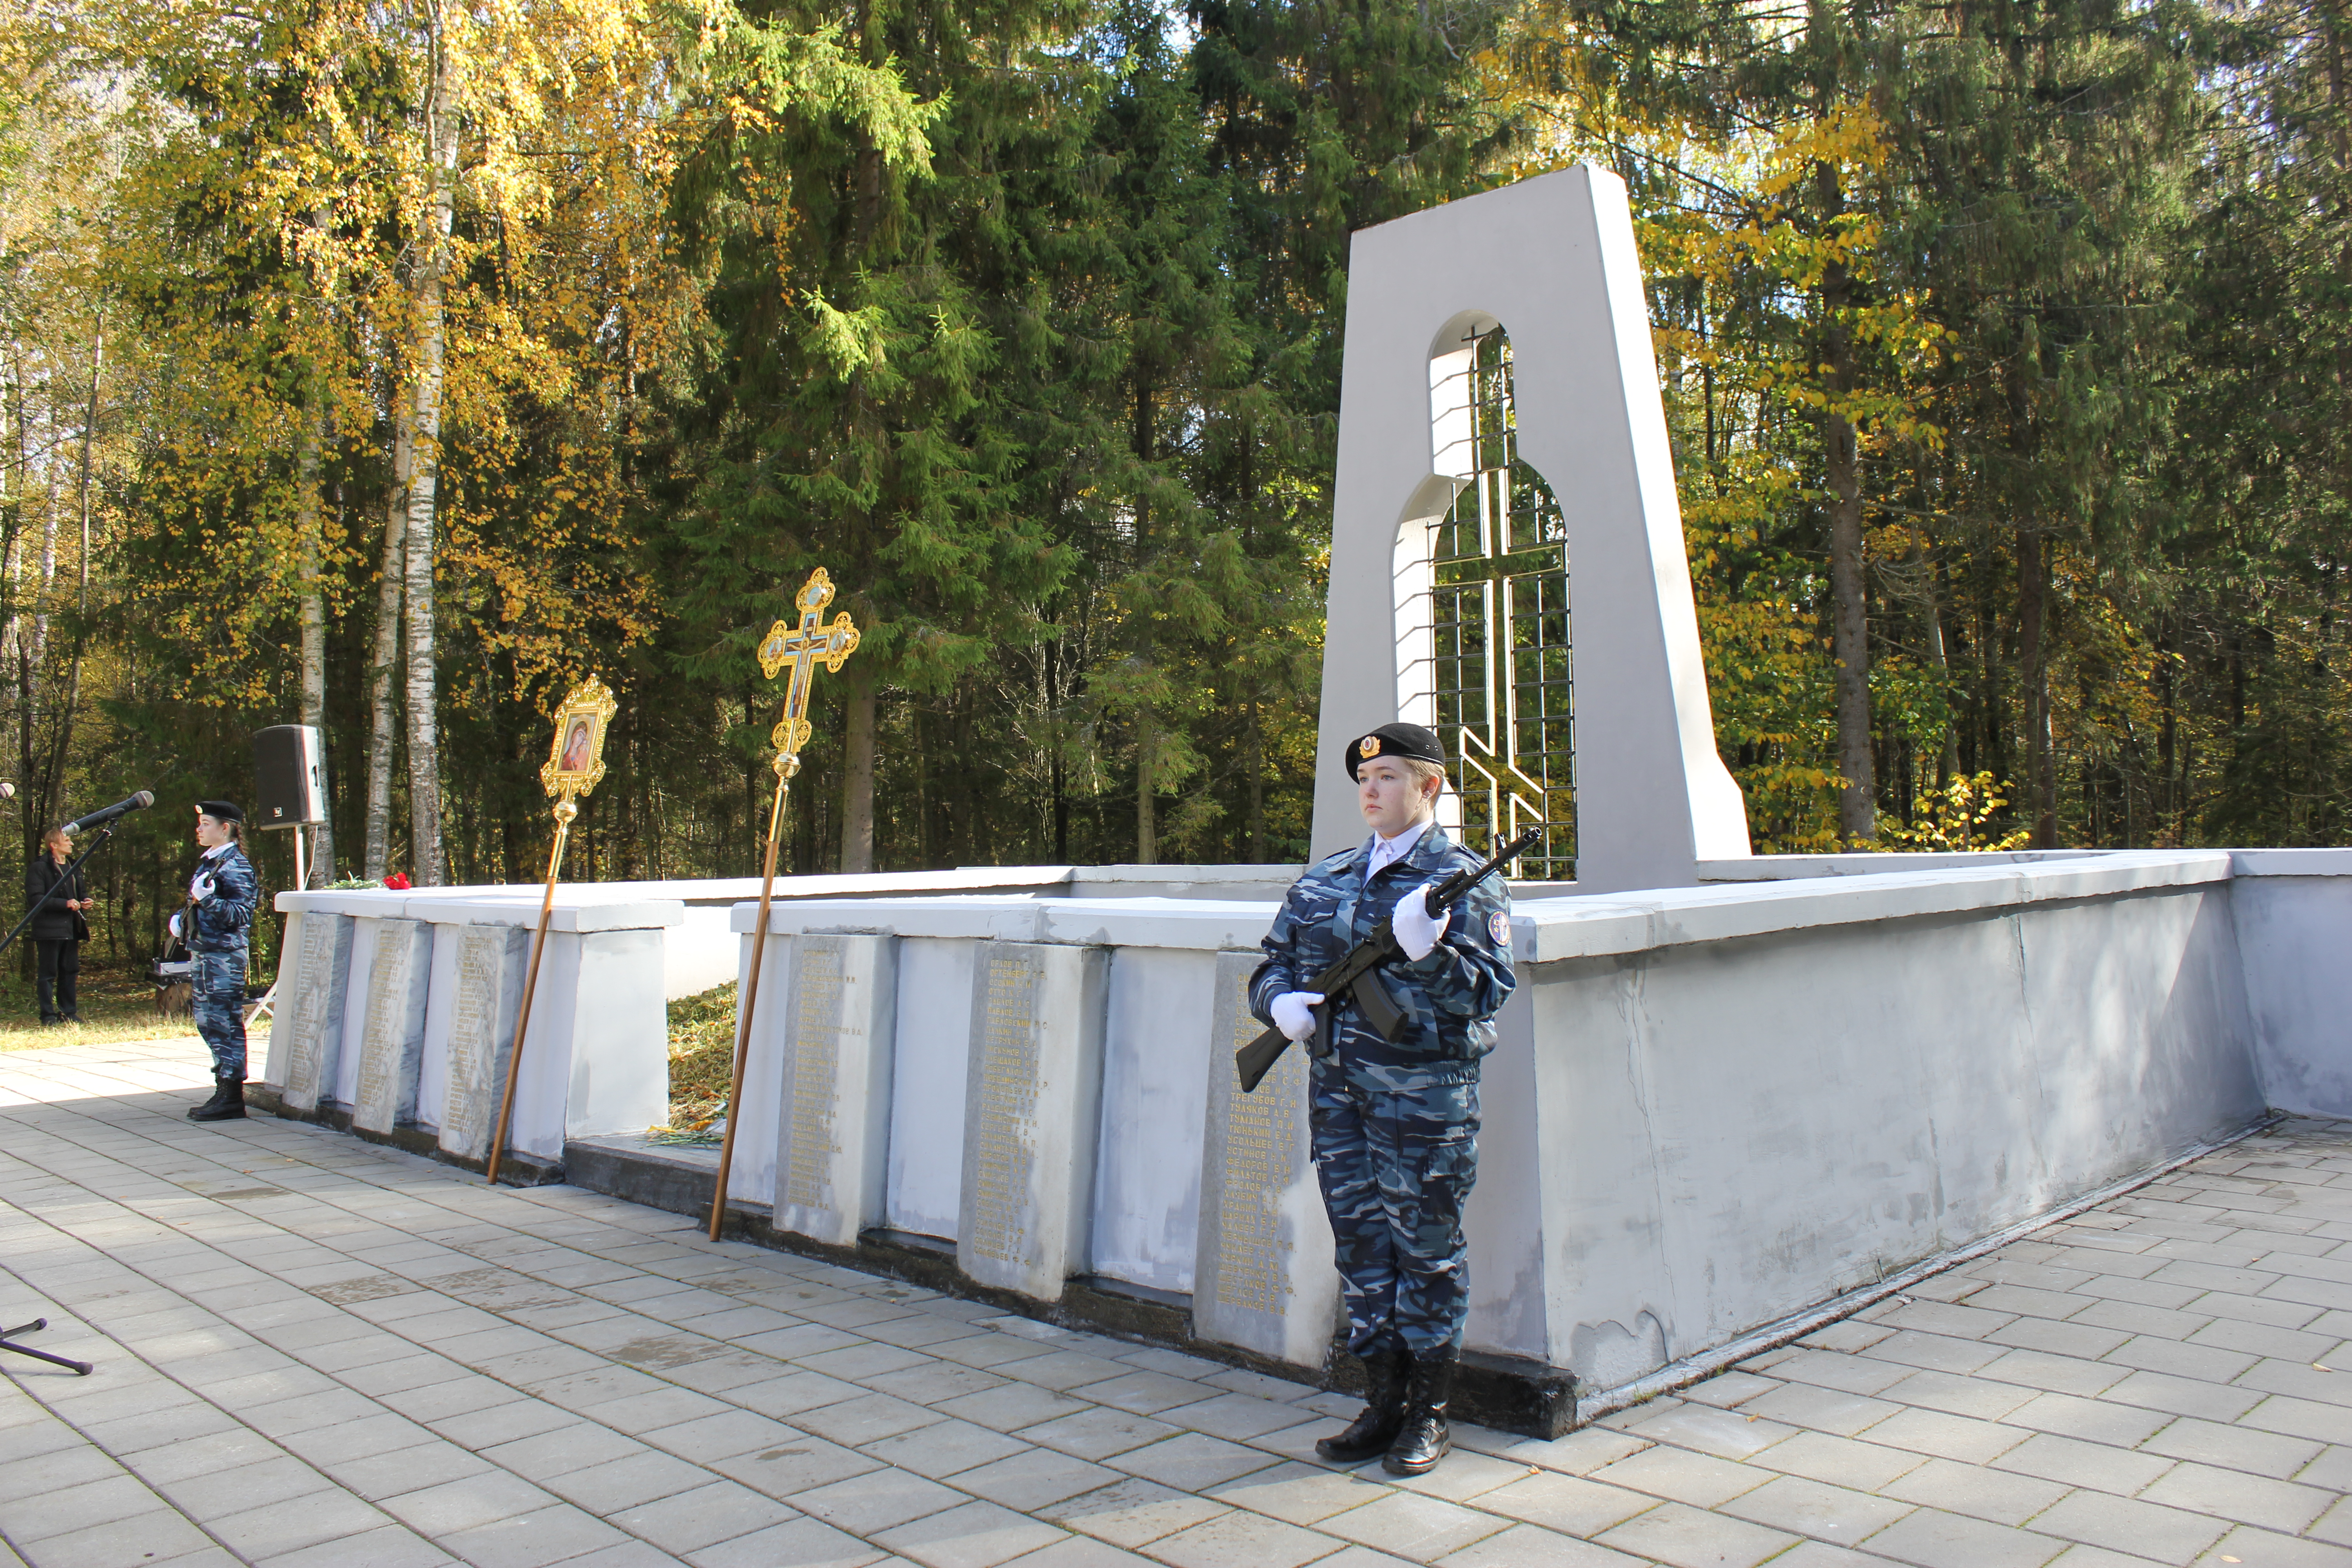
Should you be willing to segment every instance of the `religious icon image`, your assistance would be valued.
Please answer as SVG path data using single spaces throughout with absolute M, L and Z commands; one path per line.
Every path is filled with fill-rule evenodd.
M 616 699 L 597 676 L 593 675 L 566 697 L 554 712 L 555 729 L 548 763 L 541 771 L 541 779 L 550 795 L 586 795 L 604 778 L 605 768 L 601 757 L 607 722 L 617 710 Z
M 591 762 L 593 726 L 586 718 L 572 721 L 562 752 L 558 771 L 572 773 L 584 770 Z

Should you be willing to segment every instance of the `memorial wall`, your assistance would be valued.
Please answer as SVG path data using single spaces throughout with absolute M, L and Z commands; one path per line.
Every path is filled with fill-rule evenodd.
M 538 898 L 525 890 L 486 889 L 283 892 L 276 900 L 288 923 L 261 1078 L 284 1109 L 478 1166 L 484 1162 L 511 1050 Z M 689 984 L 712 958 L 692 951 L 695 934 L 724 952 L 733 940 L 704 921 L 698 934 L 679 900 L 612 898 L 594 888 L 576 889 L 554 910 L 524 1055 L 509 1143 L 529 1168 L 551 1173 L 560 1167 L 567 1138 L 645 1128 L 667 1115 L 667 1001 L 675 970 Z
M 1522 977 L 1488 1069 L 1482 1181 L 1472 1201 L 1473 1349 L 1572 1370 L 1583 1386 L 1605 1390 L 2068 1201 L 2250 1124 L 2267 1104 L 2231 900 L 2231 857 L 2210 851 L 1983 860 L 1904 872 L 1521 901 L 1514 926 Z M 950 1244 L 967 1278 L 1050 1303 L 1068 1282 L 1186 1297 L 1195 1335 L 1306 1368 L 1326 1362 L 1335 1306 L 1328 1235 L 1307 1159 L 1302 1063 L 1296 1052 L 1254 1096 L 1234 1086 L 1230 1052 L 1255 1031 L 1242 992 L 1270 905 L 952 897 L 793 901 L 772 912 L 769 958 L 781 980 L 842 932 L 897 947 L 901 979 L 880 1188 L 864 1198 L 885 1229 Z M 739 1163 L 729 1197 L 749 1215 L 783 1215 L 773 1163 Z M 813 1043 L 781 1008 L 755 1030 L 754 1058 L 802 1062 Z M 801 1107 L 746 1090 L 745 1126 L 798 1124 Z M 1041 1010 L 1038 977 L 1059 963 L 1065 1001 Z M 2352 915 L 2352 880 L 2337 879 L 2334 895 Z
M 1807 866 L 1815 876 L 1642 893 L 1519 898 L 1513 929 L 1521 977 L 1487 1068 L 1481 1180 L 1471 1202 L 1474 1351 L 1572 1372 L 1584 1390 L 1604 1392 L 2124 1179 L 2278 1110 L 2352 1115 L 2352 1049 L 2336 1026 L 2352 1001 L 2340 952 L 2352 932 L 2352 850 L 1971 857 L 1909 870 Z M 824 1247 L 928 1244 L 968 1282 L 1050 1308 L 1077 1285 L 1178 1310 L 1200 1342 L 1312 1373 L 1328 1363 L 1337 1300 L 1328 1231 L 1307 1154 L 1304 1056 L 1293 1051 L 1254 1095 L 1237 1090 L 1230 1055 L 1257 1030 L 1244 1000 L 1270 901 L 922 892 L 900 885 L 885 897 L 784 898 L 773 909 L 729 1202 L 742 1216 Z M 288 1109 L 478 1163 L 511 1030 L 533 898 L 474 891 L 280 895 L 292 924 L 266 1074 Z M 664 975 L 678 966 L 669 945 L 713 941 L 648 886 L 626 900 L 559 906 L 527 1046 L 512 1146 L 552 1176 L 570 1140 L 637 1131 L 667 1116 Z M 753 906 L 740 903 L 716 939 L 746 964 Z

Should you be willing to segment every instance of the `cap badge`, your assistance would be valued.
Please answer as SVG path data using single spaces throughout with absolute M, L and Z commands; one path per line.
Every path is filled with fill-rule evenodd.
M 1364 759 L 1370 759 L 1378 755 L 1381 749 L 1381 738 L 1376 734 L 1364 736 L 1360 743 L 1359 748 L 1360 756 Z

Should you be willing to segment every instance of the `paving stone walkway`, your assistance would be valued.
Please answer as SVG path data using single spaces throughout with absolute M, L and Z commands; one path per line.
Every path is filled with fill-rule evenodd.
M 201 1129 L 181 1115 L 205 1089 L 194 1041 L 0 1053 L 0 1324 L 47 1315 L 42 1345 L 100 1363 L 89 1379 L 8 1359 L 0 1385 L 0 1565 L 291 1564 L 792 1568 L 914 1562 L 929 1568 L 1459 1568 L 1744 1567 L 2112 1568 L 2138 1563 L 2352 1564 L 2352 1125 L 2290 1122 L 1745 1366 L 1550 1444 L 1465 1429 L 1468 1449 L 1416 1483 L 1318 1466 L 1310 1447 L 1348 1403 L 1163 1350 L 1056 1330 L 889 1280 L 737 1244 L 709 1246 L 688 1221 L 565 1187 L 494 1191 L 454 1170 L 272 1118 Z

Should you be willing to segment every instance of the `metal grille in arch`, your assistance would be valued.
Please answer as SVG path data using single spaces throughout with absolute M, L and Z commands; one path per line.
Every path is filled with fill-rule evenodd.
M 1439 470 L 1470 478 L 1450 513 L 1433 526 L 1433 620 L 1437 720 L 1450 755 L 1452 781 L 1462 800 L 1465 843 L 1475 848 L 1539 822 L 1549 824 L 1544 839 L 1512 869 L 1523 880 L 1566 880 L 1575 876 L 1569 581 L 1565 529 L 1558 500 L 1545 479 L 1517 458 L 1510 344 L 1500 327 L 1472 334 L 1476 351 L 1458 374 L 1469 386 L 1440 383 L 1433 402 L 1469 409 L 1467 451 L 1461 440 L 1436 453 Z

